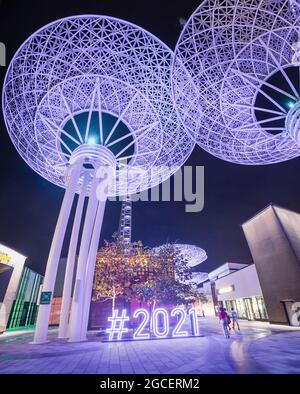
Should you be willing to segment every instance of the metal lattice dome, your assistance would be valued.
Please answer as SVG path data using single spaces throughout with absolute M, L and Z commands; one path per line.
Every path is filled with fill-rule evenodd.
M 181 254 L 188 262 L 188 264 L 191 268 L 196 266 L 202 263 L 207 260 L 208 256 L 205 250 L 195 245 L 181 244 L 172 244 Z M 154 249 L 155 252 L 159 252 L 165 245 L 163 245 L 155 248 Z
M 65 187 L 64 174 L 74 151 L 82 145 L 103 145 L 112 151 L 117 160 L 118 178 L 120 182 L 118 190 L 110 190 L 110 195 L 126 195 L 147 189 L 165 180 L 183 164 L 193 149 L 194 144 L 185 132 L 177 117 L 171 97 L 170 68 L 173 56 L 172 51 L 154 36 L 141 28 L 130 23 L 110 17 L 89 15 L 70 17 L 53 22 L 33 34 L 19 49 L 12 60 L 5 79 L 3 91 L 3 111 L 9 135 L 22 158 L 39 174 L 54 184 Z M 138 182 L 135 169 L 142 170 Z
M 228 0 L 207 0 L 196 10 L 187 23 L 180 37 L 175 52 L 172 76 L 173 96 L 178 113 L 189 134 L 203 149 L 219 158 L 236 163 L 251 165 L 275 163 L 295 158 L 300 155 L 300 107 L 299 103 L 300 83 L 299 75 L 300 53 L 300 3 L 293 0 Z
M 175 247 L 179 249 L 181 254 L 186 258 L 188 262 L 190 267 L 194 267 L 202 263 L 207 260 L 208 257 L 206 251 L 198 246 L 185 244 L 175 244 Z

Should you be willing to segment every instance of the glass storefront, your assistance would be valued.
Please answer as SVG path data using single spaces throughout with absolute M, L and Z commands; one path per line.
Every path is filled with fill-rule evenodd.
M 225 301 L 226 307 L 229 313 L 232 307 L 236 310 L 240 319 L 253 320 L 259 320 L 264 321 L 268 320 L 266 309 L 263 297 L 259 296 L 254 297 L 244 298 L 233 300 Z
M 41 285 L 43 278 L 41 275 L 33 271 L 27 267 L 24 267 L 23 273 L 20 281 L 18 290 L 16 298 L 13 303 L 13 304 L 8 321 L 7 329 L 13 329 L 21 327 L 26 327 L 34 325 L 36 320 L 37 310 L 37 299 L 40 285 Z

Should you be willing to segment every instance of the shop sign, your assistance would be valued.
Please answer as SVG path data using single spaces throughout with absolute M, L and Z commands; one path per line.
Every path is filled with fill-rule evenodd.
M 52 293 L 51 291 L 44 291 L 46 292 L 41 292 L 40 303 L 38 304 L 43 305 L 49 305 L 51 303 L 51 299 Z
M 8 264 L 11 260 L 11 255 L 10 257 L 7 253 L 0 251 L 0 262 Z

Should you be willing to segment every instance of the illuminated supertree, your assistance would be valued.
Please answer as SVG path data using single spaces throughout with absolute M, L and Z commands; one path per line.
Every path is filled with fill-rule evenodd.
M 172 244 L 170 245 L 174 246 L 187 261 L 188 262 L 188 266 L 192 268 L 198 265 L 207 260 L 208 257 L 205 250 L 195 245 L 181 244 Z M 163 248 L 166 246 L 164 245 L 161 246 L 153 248 L 154 252 L 158 252 Z
M 22 158 L 38 173 L 49 181 L 66 189 L 47 264 L 42 295 L 44 299 L 53 293 L 59 259 L 75 194 L 79 194 L 70 243 L 64 286 L 59 337 L 69 337 L 71 341 L 85 340 L 86 335 L 94 269 L 106 199 L 110 196 L 126 196 L 154 186 L 168 178 L 184 163 L 193 148 L 193 144 L 179 123 L 170 94 L 170 70 L 173 54 L 169 48 L 151 34 L 139 27 L 124 21 L 109 17 L 88 15 L 69 17 L 49 24 L 32 35 L 19 49 L 12 60 L 5 79 L 3 93 L 3 111 L 9 135 Z M 34 343 L 44 343 L 47 338 L 50 305 L 41 304 L 39 308 Z M 83 208 L 86 197 L 88 201 L 83 225 L 70 318 L 68 323 L 73 273 L 80 226 L 83 219 Z M 103 167 L 113 169 L 112 173 L 98 172 Z
M 300 3 L 293 0 L 230 0 L 206 0 L 194 13 L 186 24 L 176 47 L 172 75 L 173 96 L 178 113 L 188 132 L 201 147 L 210 153 L 224 160 L 247 165 L 269 164 L 296 158 L 300 153 L 300 81 L 299 77 L 300 51 Z
M 205 250 L 195 245 L 183 244 L 172 244 L 179 252 L 180 254 L 187 262 L 188 267 L 192 269 L 196 267 L 208 259 L 207 254 Z M 203 272 L 196 271 L 192 271 L 190 280 L 185 280 L 186 283 L 193 282 L 198 284 L 208 279 L 208 274 Z M 159 253 L 166 245 L 162 245 L 153 249 L 155 253 Z
M 185 244 L 174 244 L 174 246 L 180 250 L 180 252 L 188 262 L 188 265 L 192 268 L 202 263 L 207 260 L 208 257 L 206 251 L 198 246 Z

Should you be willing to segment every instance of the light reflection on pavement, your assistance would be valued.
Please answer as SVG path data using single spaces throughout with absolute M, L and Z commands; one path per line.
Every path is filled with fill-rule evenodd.
M 37 373 L 64 374 L 69 373 L 82 374 L 96 373 L 103 374 L 124 373 L 173 374 L 204 373 L 232 374 L 237 373 L 300 373 L 300 330 L 284 326 L 271 326 L 267 323 L 255 322 L 241 322 L 241 332 L 232 332 L 231 339 L 224 339 L 218 319 L 212 318 L 199 318 L 202 337 L 181 339 L 168 339 L 160 341 L 147 341 L 112 343 L 102 343 L 100 338 L 92 332 L 89 337 L 89 341 L 81 343 L 70 343 L 55 339 L 57 332 L 53 329 L 50 333 L 51 342 L 44 345 L 30 345 L 33 336 L 32 332 L 7 333 L 0 336 L 0 367 L 1 373 Z

